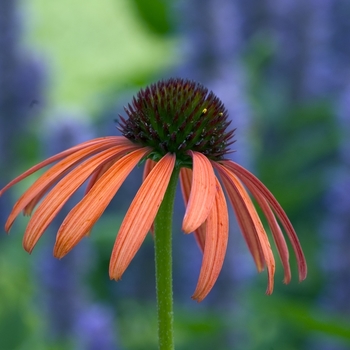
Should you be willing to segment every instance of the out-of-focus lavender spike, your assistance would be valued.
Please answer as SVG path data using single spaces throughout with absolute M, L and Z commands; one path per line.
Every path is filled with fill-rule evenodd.
M 48 320 L 48 341 L 72 341 L 81 342 L 82 328 L 85 327 L 86 345 L 85 349 L 97 349 L 96 340 L 91 337 L 90 331 L 96 328 L 96 322 L 104 324 L 106 328 L 99 337 L 102 343 L 102 338 L 113 339 L 115 332 L 111 332 L 113 327 L 111 317 L 105 312 L 99 312 L 97 321 L 90 316 L 86 318 L 84 323 L 81 322 L 83 314 L 88 310 L 98 309 L 98 305 L 90 305 L 88 288 L 84 283 L 84 277 L 92 266 L 94 259 L 92 248 L 88 246 L 88 241 L 86 245 L 81 245 L 75 249 L 64 259 L 58 260 L 52 257 L 52 243 L 48 244 L 39 260 L 43 262 L 36 265 L 38 279 L 40 298 L 43 302 L 42 308 L 47 311 L 46 316 Z M 44 150 L 50 155 L 92 138 L 94 135 L 85 115 L 78 113 L 60 111 L 55 114 L 44 127 L 47 138 L 42 140 Z M 73 197 L 73 202 L 69 201 L 54 220 L 48 231 L 52 231 L 51 237 L 52 241 L 62 221 L 72 207 L 83 195 L 83 187 Z M 100 350 L 116 348 L 111 345 L 105 347 L 101 345 Z
M 114 333 L 115 335 L 116 322 L 112 310 L 100 305 L 90 305 L 81 310 L 77 324 L 77 344 L 75 348 L 77 350 L 116 350 L 121 349 L 116 343 Z
M 273 49 L 271 58 L 270 75 L 271 82 L 277 86 L 282 86 L 287 89 L 288 97 L 291 102 L 299 100 L 302 95 L 302 88 L 305 60 L 305 39 L 307 20 L 308 1 L 284 0 L 269 0 L 266 5 L 265 12 L 265 19 L 264 23 L 260 23 L 260 31 L 262 35 L 266 35 Z M 263 25 L 267 26 L 264 29 Z
M 306 39 L 308 44 L 305 48 L 305 65 L 302 90 L 304 98 L 321 98 L 334 92 L 335 88 L 343 78 L 342 74 L 336 74 L 335 69 L 340 69 L 336 63 L 336 53 L 332 48 L 332 8 L 334 5 L 334 0 L 308 0 L 309 18 L 306 29 L 307 37 Z
M 327 98 L 338 96 L 336 118 L 341 137 L 338 148 L 338 163 L 333 169 L 328 171 L 328 190 L 325 196 L 326 214 L 320 224 L 320 230 L 323 246 L 319 255 L 319 262 L 327 281 L 320 292 L 318 302 L 320 306 L 327 311 L 342 314 L 346 318 L 350 311 L 348 300 L 350 288 L 350 270 L 350 257 L 348 253 L 350 249 L 348 234 L 350 230 L 350 200 L 349 196 L 350 188 L 350 143 L 348 135 L 350 135 L 350 107 L 349 42 L 350 33 L 348 23 L 348 18 L 350 11 L 349 3 L 345 1 L 325 0 L 309 0 L 308 4 L 310 13 L 307 31 L 308 35 L 308 44 L 306 50 L 306 64 L 304 80 L 304 97 L 309 98 Z M 322 350 L 346 350 L 348 346 L 340 343 L 336 344 L 332 338 L 321 335 L 315 339 L 311 339 L 308 348 Z
M 339 161 L 338 165 L 330 175 L 329 180 L 329 190 L 326 196 L 327 215 L 321 226 L 323 248 L 320 254 L 319 261 L 327 278 L 327 282 L 320 296 L 320 302 L 325 309 L 330 312 L 334 312 L 343 315 L 345 320 L 350 312 L 349 296 L 350 286 L 350 254 L 349 256 L 350 246 L 349 234 L 350 230 L 350 199 L 349 195 L 350 191 L 350 143 L 349 139 L 350 131 L 350 80 L 348 75 L 347 79 L 348 83 L 345 87 L 340 99 L 338 107 L 337 120 L 342 135 L 339 147 Z M 327 350 L 333 349 L 340 350 L 344 350 L 348 349 L 348 345 L 344 344 L 340 344 L 336 347 L 330 338 L 322 339 L 314 349 Z
M 0 115 L 0 162 L 1 166 L 0 183 L 0 189 L 12 176 L 12 171 L 22 160 L 21 155 L 17 154 L 15 144 L 19 142 L 27 127 L 28 120 L 38 115 L 43 102 L 42 92 L 43 70 L 39 62 L 35 61 L 21 46 L 21 24 L 18 7 L 18 1 L 12 0 L 0 1 Z M 3 227 L 7 210 L 1 206 L 10 203 L 11 201 L 9 192 L 4 194 L 8 199 L 3 199 L 0 203 L 0 225 Z M 0 239 L 4 237 L 4 235 L 0 235 Z

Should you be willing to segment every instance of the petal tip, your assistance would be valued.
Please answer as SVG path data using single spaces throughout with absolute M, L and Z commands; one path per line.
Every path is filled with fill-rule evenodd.
M 191 229 L 191 227 L 186 227 L 184 224 L 182 227 L 182 232 L 183 230 L 184 234 L 189 234 L 193 232 Z
M 285 284 L 289 284 L 291 282 L 291 278 L 289 275 L 287 278 L 286 276 L 283 280 L 284 285 Z
M 119 273 L 110 271 L 109 275 L 110 279 L 110 280 L 114 280 L 118 282 L 119 281 L 122 279 L 122 273 Z
M 13 222 L 9 223 L 8 222 L 6 223 L 4 229 L 5 227 L 5 232 L 8 233 L 10 232 Z
M 29 242 L 26 238 L 25 240 L 26 237 L 24 237 L 22 244 L 23 248 L 27 253 L 31 254 L 35 246 L 35 242 L 33 245 L 33 242 Z
M 70 251 L 66 249 L 62 243 L 63 242 L 57 241 L 56 242 L 53 249 L 53 256 L 58 259 L 61 259 Z
M 273 286 L 272 288 L 268 287 L 265 293 L 266 293 L 266 295 L 270 296 L 273 292 Z
M 199 295 L 195 293 L 195 294 L 192 295 L 191 298 L 192 299 L 198 302 L 199 303 L 204 300 L 205 296 L 203 297 L 204 296 L 199 296 Z
M 305 270 L 304 272 L 299 274 L 299 282 L 301 282 L 305 280 L 307 276 L 307 271 Z

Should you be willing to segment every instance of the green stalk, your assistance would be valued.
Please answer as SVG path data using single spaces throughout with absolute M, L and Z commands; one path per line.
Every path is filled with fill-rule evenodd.
M 171 177 L 169 184 L 155 220 L 155 228 L 154 232 L 155 250 L 156 285 L 158 320 L 158 337 L 160 350 L 174 350 L 173 319 L 173 302 L 172 279 L 172 223 L 174 202 L 180 167 L 176 166 Z

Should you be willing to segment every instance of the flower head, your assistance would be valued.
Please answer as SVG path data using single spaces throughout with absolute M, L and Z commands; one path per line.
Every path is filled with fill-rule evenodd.
M 5 225 L 7 233 L 22 210 L 25 215 L 32 215 L 25 232 L 23 242 L 24 249 L 31 252 L 38 240 L 66 202 L 80 186 L 87 182 L 86 192 L 83 198 L 67 215 L 57 232 L 54 255 L 61 259 L 85 236 L 89 233 L 131 171 L 141 162 L 145 162 L 143 181 L 123 220 L 113 248 L 109 272 L 112 279 L 120 279 L 150 230 L 154 221 L 175 167 L 180 167 L 180 183 L 186 209 L 181 229 L 187 234 L 193 232 L 203 255 L 202 266 L 193 298 L 199 301 L 203 300 L 217 280 L 225 258 L 229 228 L 229 218 L 225 193 L 233 208 L 247 245 L 259 272 L 267 267 L 268 277 L 267 294 L 273 291 L 275 261 L 268 237 L 247 190 L 256 200 L 267 220 L 284 269 L 284 282 L 288 283 L 291 278 L 288 249 L 281 226 L 289 239 L 296 254 L 300 280 L 305 279 L 307 271 L 305 259 L 296 234 L 285 212 L 271 193 L 255 176 L 241 166 L 225 157 L 229 153 L 234 130 L 226 131 L 229 125 L 227 112 L 220 100 L 200 84 L 182 79 L 172 79 L 154 84 L 140 92 L 125 109 L 128 118 L 120 117 L 119 129 L 124 136 L 111 136 L 90 140 L 51 157 L 38 164 L 17 177 L 0 191 L 0 195 L 10 187 L 40 169 L 55 162 L 19 199 L 14 206 Z

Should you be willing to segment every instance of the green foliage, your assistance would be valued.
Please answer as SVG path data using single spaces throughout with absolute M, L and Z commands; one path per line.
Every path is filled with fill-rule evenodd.
M 194 348 L 209 350 L 219 346 L 221 350 L 224 343 L 223 335 L 225 328 L 225 319 L 219 313 L 201 308 L 194 307 L 193 312 L 179 304 L 175 304 L 176 316 L 174 326 L 176 349 L 185 350 L 190 350 Z M 123 348 L 133 350 L 145 350 L 157 348 L 157 318 L 154 299 L 150 302 L 138 302 L 134 299 L 123 299 L 116 301 L 118 305 L 116 311 L 119 316 L 118 321 L 120 340 Z
M 245 57 L 248 71 L 250 97 L 255 115 L 252 137 L 256 160 L 256 171 L 259 177 L 277 198 L 287 213 L 296 229 L 307 259 L 309 274 L 307 280 L 296 287 L 294 281 L 286 288 L 277 284 L 275 293 L 269 298 L 253 294 L 243 297 L 240 303 L 244 319 L 254 337 L 246 340 L 244 348 L 252 350 L 281 348 L 279 344 L 284 344 L 282 349 L 296 349 L 305 348 L 305 338 L 323 336 L 335 341 L 349 342 L 350 326 L 343 318 L 336 314 L 331 315 L 321 310 L 323 306 L 315 304 L 324 282 L 318 256 L 321 243 L 318 232 L 324 212 L 323 201 L 331 170 L 336 164 L 340 130 L 336 122 L 334 107 L 332 100 L 299 98 L 295 92 L 297 81 L 276 72 L 274 52 L 276 48 L 271 43 L 271 38 L 266 35 L 259 35 L 252 40 Z M 291 254 L 291 266 L 295 266 L 295 257 Z M 293 270 L 293 277 L 298 273 Z
M 324 102 L 319 102 L 301 106 L 295 106 L 291 109 L 285 111 L 283 119 L 281 115 L 282 111 L 276 115 L 269 116 L 259 121 L 259 132 L 262 143 L 258 155 L 261 178 L 281 201 L 291 215 L 296 212 L 300 217 L 307 209 L 308 215 L 317 210 L 315 203 L 319 203 L 325 187 L 325 166 L 332 163 L 335 158 L 338 137 L 336 126 L 334 122 L 330 105 Z
M 319 310 L 318 308 L 300 300 L 283 297 L 276 294 L 271 297 L 263 297 L 255 292 L 248 301 L 259 308 L 261 313 L 264 313 L 269 319 L 273 319 L 277 318 L 285 322 L 292 333 L 306 335 L 312 333 L 325 335 L 337 338 L 345 343 L 350 343 L 350 335 L 349 331 L 350 327 L 350 321 L 334 313 L 331 313 Z
M 155 0 L 151 1 L 139 0 L 130 0 L 134 5 L 137 12 L 140 17 L 148 27 L 152 31 L 157 34 L 162 35 L 169 34 L 172 28 L 169 14 L 170 12 L 170 2 L 167 0 Z
M 189 309 L 181 307 L 181 305 L 175 305 L 176 314 L 175 321 L 175 336 L 177 348 L 183 350 L 190 350 L 195 348 L 202 349 L 211 349 L 218 348 L 223 349 L 225 341 L 224 337 L 225 333 L 225 321 L 226 317 L 223 318 L 221 314 L 211 309 L 205 309 L 205 307 L 193 308 L 193 312 L 190 312 Z
M 134 300 L 123 299 L 119 306 L 118 308 L 119 318 L 119 332 L 123 348 L 134 350 L 144 350 L 156 348 L 158 343 L 157 334 L 157 317 L 155 305 L 155 300 L 151 303 L 139 303 Z
M 44 0 L 34 0 L 29 4 L 31 12 L 35 14 L 35 21 L 30 29 L 28 37 L 30 44 L 35 45 L 41 53 L 45 55 L 48 67 L 53 74 L 50 78 L 51 86 L 49 100 L 51 106 L 66 104 L 82 106 L 88 111 L 95 110 L 100 107 L 100 96 L 113 86 L 126 87 L 132 79 L 140 75 L 154 73 L 171 65 L 173 61 L 172 48 L 174 43 L 173 39 L 166 38 L 155 35 L 145 29 L 135 16 L 131 2 L 124 0 L 117 0 L 85 1 L 81 0 L 52 2 Z
M 0 247 L 0 269 L 1 273 L 0 284 L 0 349 L 17 349 L 30 350 L 30 346 L 34 344 L 34 348 L 41 350 L 41 348 L 35 345 L 39 345 L 36 338 L 40 331 L 41 327 L 40 317 L 32 299 L 34 287 L 29 277 L 30 264 L 29 263 L 29 255 L 21 249 L 21 237 L 18 233 L 15 226 L 10 237 L 3 237 Z

